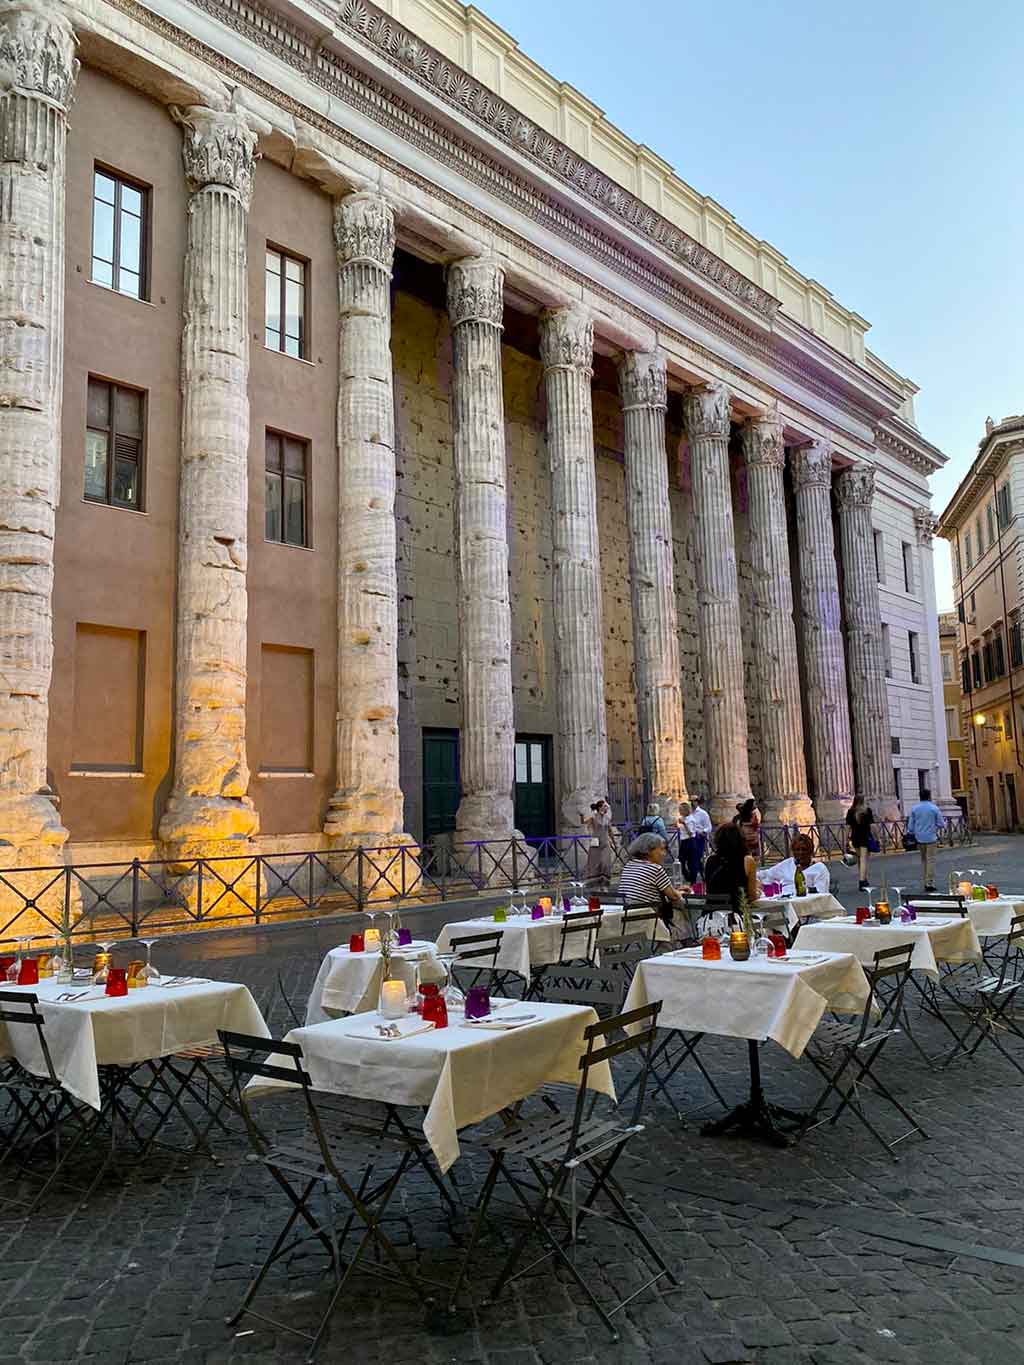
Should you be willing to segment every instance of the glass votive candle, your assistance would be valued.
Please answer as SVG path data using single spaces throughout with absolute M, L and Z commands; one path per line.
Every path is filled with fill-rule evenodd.
M 998 887 L 995 885 L 991 884 L 986 887 L 987 897 L 990 900 L 998 899 L 999 894 Z
M 702 959 L 715 961 L 721 959 L 721 946 L 718 938 L 712 935 L 708 935 L 702 941 Z
M 118 997 L 127 995 L 128 991 L 127 976 L 127 968 L 109 967 L 105 991 L 106 995 Z
M 364 936 L 362 933 L 356 932 L 351 934 L 349 944 L 349 951 L 353 953 L 359 952 L 363 952 L 365 947 Z
M 25 956 L 21 961 L 17 984 L 22 985 L 34 985 L 39 983 L 39 964 L 37 958 Z
M 693 883 L 692 891 L 694 896 L 705 896 L 705 884 L 700 880 L 698 880 Z
M 483 1018 L 489 1015 L 491 1011 L 489 995 L 486 987 L 477 985 L 469 988 L 466 993 L 464 1014 L 466 1019 L 474 1019 Z
M 970 898 L 973 893 L 973 886 L 971 882 L 967 880 L 961 880 L 959 884 L 957 894 L 966 898 Z
M 543 896 L 539 898 L 538 903 L 542 909 L 545 915 L 550 914 L 552 907 L 552 898 L 548 896 Z
M 768 935 L 769 946 L 768 957 L 776 959 L 784 959 L 787 955 L 787 947 L 785 939 L 781 933 L 774 932 Z
M 864 924 L 870 917 L 871 913 L 868 907 L 862 906 L 855 909 L 855 920 L 858 925 Z
M 903 923 L 907 923 L 911 922 L 912 916 L 911 910 L 909 906 L 904 905 L 898 912 L 900 921 Z
M 148 986 L 148 980 L 142 975 L 145 963 L 141 960 L 133 960 L 129 965 L 127 971 L 127 981 L 129 989 Z
M 365 931 L 363 936 L 364 942 L 364 947 L 366 951 L 379 951 L 381 944 L 380 931 L 372 927 Z
M 593 912 L 599 910 L 601 907 L 601 901 L 599 896 L 592 895 L 588 899 L 588 909 Z
M 978 885 L 972 887 L 972 899 L 976 901 L 984 901 L 987 897 L 986 886 Z
M 404 927 L 400 927 L 397 932 L 397 945 L 400 947 L 406 947 L 411 946 L 413 941 L 411 929 Z
M 890 908 L 887 901 L 878 901 L 875 906 L 875 916 L 879 924 L 890 924 L 892 917 Z
M 729 936 L 729 949 L 731 958 L 735 961 L 745 961 L 749 959 L 750 953 L 750 947 L 748 935 L 744 932 L 733 930 Z
M 536 921 L 544 918 L 545 913 L 543 908 L 539 903 L 532 905 L 531 912 L 531 919 Z
M 379 1006 L 381 1015 L 388 1019 L 397 1019 L 405 1016 L 407 1012 L 407 989 L 406 984 L 403 980 L 395 979 L 387 979 L 381 983 Z
M 493 921 L 497 923 L 503 923 L 507 922 L 507 911 L 505 907 L 500 904 L 495 910 L 493 916 Z

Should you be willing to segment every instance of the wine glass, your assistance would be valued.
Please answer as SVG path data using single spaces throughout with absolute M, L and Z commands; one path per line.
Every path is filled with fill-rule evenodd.
M 891 909 L 895 912 L 904 905 L 903 888 L 894 884 L 892 888 L 894 899 Z
M 765 930 L 765 915 L 751 915 L 751 922 L 754 929 L 754 937 L 753 951 L 756 957 L 766 958 L 770 955 L 771 944 Z
M 32 936 L 17 936 L 16 941 L 16 956 L 15 960 L 6 971 L 7 981 L 12 984 L 16 984 L 20 975 L 22 958 L 26 955 L 32 941 Z
M 106 954 L 106 961 L 94 971 L 93 978 L 93 984 L 106 984 L 108 978 L 109 962 L 109 955 L 117 940 L 97 940 L 97 946 L 102 954 Z
M 520 898 L 522 893 L 519 888 L 512 888 L 509 892 L 509 903 L 507 913 L 508 918 L 513 918 L 518 916 Z
M 587 909 L 587 903 L 586 899 L 583 895 L 583 883 L 579 881 L 571 881 L 572 894 L 570 900 L 570 909 L 575 912 Z
M 436 953 L 437 960 L 440 964 L 445 974 L 445 983 L 441 990 L 441 994 L 449 1010 L 465 1011 L 465 997 L 456 982 L 453 973 L 453 968 L 457 960 L 456 954 L 452 952 Z
M 964 877 L 964 873 L 962 869 L 954 869 L 949 874 L 949 878 L 948 887 L 950 895 L 960 895 L 960 884 Z
M 161 980 L 161 974 L 151 963 L 151 948 L 156 939 L 152 938 L 144 939 L 140 938 L 136 940 L 146 948 L 146 959 L 145 966 L 138 974 L 138 978 L 144 986 L 154 986 L 159 984 Z

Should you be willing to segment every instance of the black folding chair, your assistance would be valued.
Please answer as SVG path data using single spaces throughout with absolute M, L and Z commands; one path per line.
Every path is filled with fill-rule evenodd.
M 562 921 L 559 951 L 557 962 L 559 967 L 572 963 L 594 966 L 596 962 L 603 912 L 586 910 L 564 914 Z M 544 998 L 546 978 L 556 964 L 542 964 L 532 968 L 531 979 L 523 998 L 534 1000 Z
M 331 1114 L 329 1123 L 313 1090 L 300 1047 L 294 1043 L 223 1031 L 219 1034 L 232 1075 L 236 1104 L 244 1119 L 255 1158 L 268 1170 L 291 1203 L 291 1210 L 269 1253 L 228 1324 L 233 1326 L 246 1314 L 309 1341 L 308 1361 L 313 1361 L 324 1331 L 356 1267 L 394 1283 L 405 1284 L 426 1307 L 430 1302 L 382 1229 L 382 1219 L 403 1175 L 416 1158 L 414 1144 L 403 1133 L 393 1137 L 377 1128 L 360 1126 Z M 312 1333 L 257 1312 L 250 1306 L 272 1265 L 308 1239 L 318 1240 L 327 1253 L 335 1284 L 328 1304 Z M 304 1104 L 304 1136 L 292 1142 L 270 1143 L 253 1120 L 243 1087 L 255 1077 L 286 1083 L 300 1091 Z M 361 1235 L 353 1252 L 343 1257 L 343 1247 L 353 1230 Z M 319 1193 L 319 1212 L 312 1204 Z M 365 1253 L 372 1250 L 376 1259 L 370 1261 Z M 382 1164 L 387 1174 L 376 1174 Z
M 649 955 L 657 951 L 658 944 L 657 933 L 659 925 L 662 921 L 661 902 L 632 904 L 625 907 L 622 918 L 621 933 L 622 939 L 643 938 L 648 941 Z
M 517 1121 L 499 1133 L 485 1139 L 482 1145 L 491 1153 L 491 1165 L 478 1201 L 472 1234 L 452 1297 L 453 1304 L 468 1272 L 498 1180 L 503 1178 L 523 1208 L 528 1221 L 512 1248 L 487 1301 L 496 1299 L 505 1285 L 551 1257 L 567 1271 L 617 1341 L 619 1337 L 612 1316 L 664 1277 L 676 1288 L 680 1284 L 628 1206 L 624 1192 L 614 1177 L 614 1167 L 631 1139 L 645 1131 L 639 1120 L 645 1093 L 644 1081 L 655 1036 L 660 1002 L 656 1003 L 591 1024 L 585 1030 L 586 1048 L 579 1061 L 580 1081 L 572 1114 L 542 1115 Z M 581 1221 L 592 1215 L 634 1235 L 657 1270 L 638 1287 L 609 1309 L 600 1302 L 590 1282 L 581 1274 L 576 1261 Z M 641 1079 L 631 1114 L 625 1120 L 617 1111 L 602 1117 L 585 1117 L 591 1071 L 595 1066 L 632 1052 L 642 1053 Z M 542 1255 L 525 1267 L 519 1268 L 531 1235 L 544 1247 Z M 628 1031 L 628 1035 L 609 1043 L 607 1037 Z M 525 1165 L 529 1174 L 513 1171 L 517 1164 Z
M 865 970 L 870 989 L 860 1022 L 821 1021 L 803 1053 L 826 1082 L 825 1088 L 797 1131 L 797 1140 L 827 1121 L 833 1126 L 848 1107 L 887 1152 L 915 1133 L 927 1139 L 928 1134 L 873 1071 L 888 1042 L 903 1032 L 901 1025 L 913 947 L 910 943 L 875 952 L 872 966 Z M 887 1101 L 912 1127 L 889 1142 L 865 1114 L 863 1099 L 867 1093 Z M 838 1102 L 833 1113 L 819 1117 L 833 1094 Z
M 923 910 L 927 913 L 936 912 L 955 912 L 965 919 L 969 914 L 969 898 L 954 894 L 928 893 L 915 893 L 907 899 L 918 909 Z
M 464 992 L 473 986 L 482 984 L 486 986 L 490 995 L 504 995 L 510 973 L 497 968 L 497 960 L 502 942 L 502 935 L 499 931 L 486 932 L 452 938 L 448 949 L 454 956 L 451 973 L 457 987 Z
M 977 975 L 973 980 L 961 975 L 944 977 L 940 982 L 942 998 L 950 1003 L 965 1019 L 967 1027 L 952 1050 L 942 1061 L 942 1065 L 948 1065 L 962 1053 L 971 1059 L 983 1042 L 987 1040 L 1023 1075 L 1024 1067 L 1007 1049 L 1000 1040 L 999 1033 L 1012 1034 L 1024 1041 L 1024 1033 L 1009 1007 L 1016 1003 L 1016 995 L 1024 985 L 1024 979 L 1014 975 L 1014 969 L 1024 948 L 1024 915 L 1014 916 L 1005 941 L 1005 948 L 998 973 L 988 975 Z

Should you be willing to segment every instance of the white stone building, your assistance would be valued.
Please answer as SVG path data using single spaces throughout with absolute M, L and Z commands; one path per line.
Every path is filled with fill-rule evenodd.
M 865 349 L 866 322 L 611 125 L 585 97 L 539 68 L 475 8 L 436 0 L 121 0 L 0 0 L 0 498 L 4 507 L 0 585 L 0 826 L 8 866 L 244 847 L 303 849 L 426 838 L 456 824 L 465 839 L 572 829 L 610 781 L 627 777 L 668 801 L 699 790 L 722 817 L 753 789 L 769 822 L 840 819 L 856 787 L 885 815 L 924 784 L 949 797 L 933 581 L 928 476 L 944 462 L 913 421 L 914 386 Z

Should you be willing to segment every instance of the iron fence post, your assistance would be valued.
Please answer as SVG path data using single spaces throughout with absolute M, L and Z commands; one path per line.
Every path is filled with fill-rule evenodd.
M 255 860 L 256 864 L 255 873 L 254 918 L 256 924 L 261 923 L 261 908 L 262 876 L 262 855 L 257 854 Z
M 203 859 L 200 857 L 197 861 L 197 888 L 196 911 L 196 918 L 202 920 L 203 877 Z
M 70 943 L 72 933 L 71 916 L 72 890 L 72 867 L 69 863 L 64 870 L 64 900 L 63 925 L 67 942 Z
M 362 845 L 357 848 L 357 908 L 361 913 L 363 909 L 365 892 L 364 883 L 363 854 Z
M 131 923 L 132 937 L 137 939 L 139 930 L 139 882 L 140 862 L 138 858 L 133 858 L 132 863 L 131 896 Z

